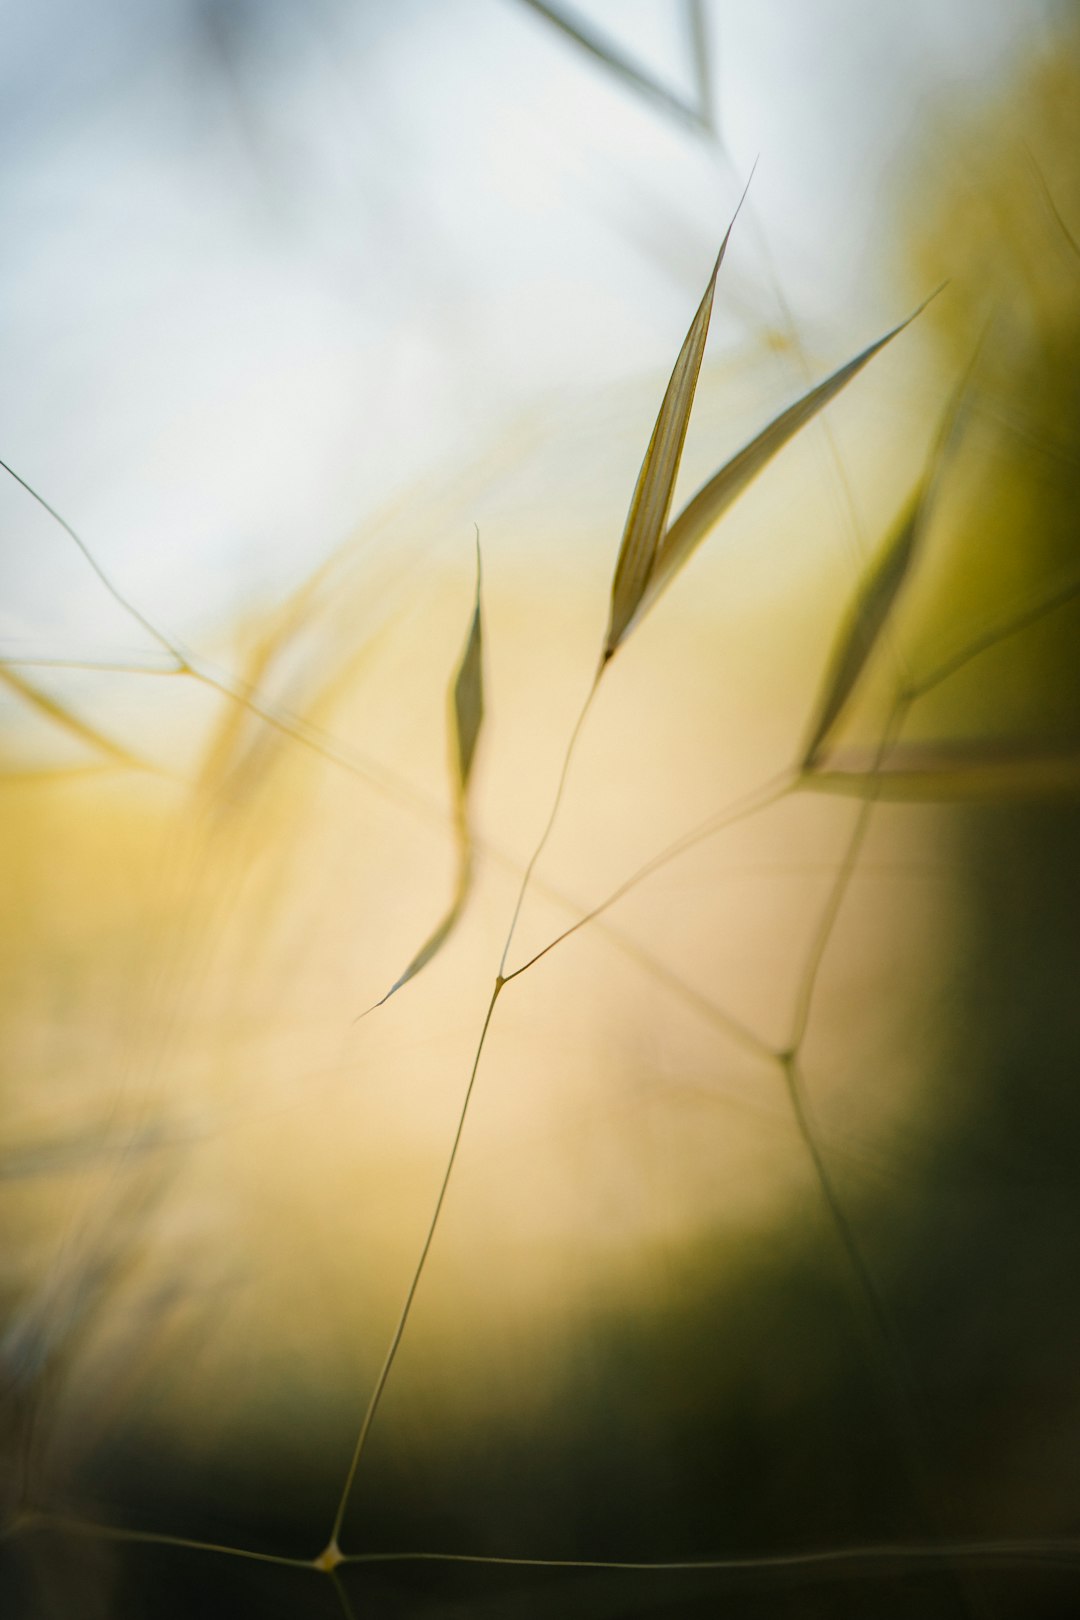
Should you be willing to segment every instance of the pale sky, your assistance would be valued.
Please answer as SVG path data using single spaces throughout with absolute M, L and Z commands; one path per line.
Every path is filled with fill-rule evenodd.
M 273 601 L 380 503 L 439 466 L 480 455 L 520 412 L 587 398 L 622 378 L 666 376 L 746 173 L 761 155 L 745 226 L 732 248 L 712 343 L 742 342 L 777 321 L 762 242 L 822 363 L 834 363 L 904 313 L 888 274 L 888 186 L 931 98 L 987 85 L 1035 35 L 1045 8 L 999 0 L 715 0 L 707 6 L 722 147 L 711 146 L 625 87 L 520 0 L 395 0 L 395 4 L 96 0 L 9 0 L 1 9 L 0 115 L 6 160 L 0 180 L 0 453 L 72 521 L 141 606 L 182 636 L 200 634 L 248 603 Z M 84 644 L 132 639 L 85 569 L 15 485 L 0 488 L 4 535 L 4 641 L 54 644 L 78 628 Z M 575 11 L 677 91 L 693 94 L 683 7 L 674 0 L 590 0 Z

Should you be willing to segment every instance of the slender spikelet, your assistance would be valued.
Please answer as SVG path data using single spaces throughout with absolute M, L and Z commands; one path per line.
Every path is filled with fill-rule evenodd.
M 603 661 L 609 661 L 637 615 L 657 561 L 672 500 L 710 323 L 717 278 L 743 198 L 738 206 L 720 246 L 712 273 L 671 375 L 635 487 L 615 569 Z
M 979 355 L 978 347 L 943 415 L 921 477 L 879 559 L 875 562 L 860 588 L 839 633 L 801 761 L 803 772 L 813 771 L 846 708 L 884 632 L 915 561 L 930 514 L 946 457 L 958 434 L 970 398 L 972 374 Z
M 845 709 L 876 646 L 910 570 L 922 524 L 926 490 L 924 479 L 909 501 L 891 539 L 860 590 L 833 653 L 816 714 L 802 760 L 803 771 L 813 770 L 827 741 Z
M 471 885 L 473 862 L 473 846 L 468 814 L 468 792 L 484 715 L 483 646 L 481 601 L 482 575 L 479 542 L 477 538 L 477 567 L 474 606 L 461 658 L 450 688 L 450 728 L 452 736 L 451 760 L 454 795 L 454 816 L 458 842 L 458 871 L 453 898 L 445 915 L 390 988 L 368 1011 L 382 1005 L 399 989 L 411 980 L 435 957 L 454 930 L 466 903 Z
M 781 413 L 708 480 L 669 527 L 659 547 L 636 617 L 641 618 L 682 568 L 728 508 L 789 441 L 846 387 L 860 371 L 922 312 L 923 304 L 902 322 L 860 352 Z

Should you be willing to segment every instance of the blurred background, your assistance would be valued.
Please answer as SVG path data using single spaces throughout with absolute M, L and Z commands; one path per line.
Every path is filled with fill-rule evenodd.
M 1080 1611 L 1080 1248 L 1078 1048 L 1080 445 L 1080 12 L 1065 0 L 700 0 L 163 0 L 3 5 L 0 305 L 0 820 L 3 1091 L 0 1095 L 0 1598 L 16 1617 L 240 1614 L 1068 1617 Z M 844 618 L 928 465 L 933 495 L 917 559 L 816 781 L 685 849 L 506 988 L 490 1032 L 445 1209 L 341 1528 L 346 1553 L 450 1555 L 343 1565 L 334 1581 L 301 1565 L 324 1548 L 358 1429 L 430 1222 L 521 873 L 541 833 L 572 727 L 596 665 L 624 516 L 670 370 L 754 161 L 758 164 L 722 270 L 676 506 L 796 396 L 945 289 L 753 484 L 613 662 L 587 723 L 514 943 L 519 966 L 680 838 L 796 761 Z M 476 531 L 483 551 L 484 723 L 470 796 L 474 872 L 460 922 L 423 973 L 360 1022 L 447 910 L 457 867 L 447 699 L 473 607 Z M 911 700 L 879 779 L 867 775 L 895 695 Z M 174 1544 L 170 1538 L 266 1553 L 280 1566 Z

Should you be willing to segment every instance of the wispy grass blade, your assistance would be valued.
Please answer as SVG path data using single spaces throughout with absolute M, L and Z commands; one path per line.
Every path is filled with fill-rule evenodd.
M 910 570 L 921 531 L 927 485 L 924 479 L 910 500 L 889 543 L 865 581 L 841 631 L 826 676 L 821 697 L 802 760 L 802 770 L 813 770 L 824 746 L 845 709 L 874 650 Z
M 959 434 L 971 396 L 972 379 L 982 347 L 982 337 L 943 414 L 922 475 L 889 542 L 864 581 L 842 627 L 827 670 L 822 691 L 801 762 L 802 771 L 813 771 L 877 646 L 912 569 L 936 494 L 948 453 Z
M 459 814 L 464 816 L 469 783 L 484 715 L 483 644 L 481 605 L 482 574 L 480 553 L 478 544 L 476 586 L 473 613 L 453 688 L 453 724 L 457 773 L 457 798 Z
M 522 0 L 534 11 L 562 33 L 635 93 L 646 97 L 679 121 L 698 131 L 710 131 L 706 108 L 697 109 L 685 102 L 623 53 L 609 37 L 595 30 L 580 16 L 561 5 L 557 7 L 540 0 Z
M 636 616 L 657 562 L 673 495 L 711 319 L 717 277 L 742 202 L 741 198 L 722 242 L 706 288 L 671 375 L 634 490 L 613 579 L 610 611 L 602 662 L 610 660 Z
M 453 900 L 450 907 L 439 924 L 388 990 L 368 1011 L 372 1011 L 381 1006 L 414 977 L 436 956 L 450 936 L 460 917 L 471 878 L 471 863 L 461 863 Z
M 711 55 L 707 11 L 703 0 L 684 0 L 684 10 L 694 67 L 700 120 L 705 131 L 715 137 L 718 133 L 712 89 Z
M 875 770 L 860 762 L 836 758 L 829 769 L 808 774 L 799 783 L 801 788 L 851 797 L 922 803 L 969 801 L 1075 799 L 1080 793 L 1080 740 L 1056 744 L 1041 744 L 1025 739 L 1000 741 L 959 740 L 895 746 Z
M 901 323 L 874 342 L 781 413 L 726 464 L 703 486 L 669 527 L 658 548 L 654 566 L 636 611 L 639 620 L 683 567 L 717 521 L 786 444 L 848 385 L 871 360 L 921 313 L 924 303 Z
M 0 788 L 13 788 L 60 784 L 100 776 L 124 767 L 117 761 L 108 762 L 100 761 L 88 765 L 50 768 L 0 770 Z
M 1076 259 L 1080 262 L 1080 245 L 1061 212 L 1041 168 L 1029 146 L 1022 142 L 1028 164 L 1033 174 L 1044 204 L 1055 223 L 1063 239 Z
M 65 705 L 9 666 L 0 664 L 0 681 L 32 707 L 62 729 L 117 763 L 137 769 L 153 769 L 149 765 L 83 720 Z
M 421 971 L 436 956 L 452 933 L 463 911 L 471 885 L 473 865 L 473 846 L 468 814 L 468 794 L 476 752 L 484 717 L 483 646 L 481 599 L 482 587 L 481 561 L 478 541 L 476 584 L 474 607 L 461 658 L 451 687 L 450 726 L 452 737 L 452 769 L 455 800 L 454 815 L 458 846 L 458 871 L 453 898 L 445 915 L 386 993 L 367 1012 L 380 1006 Z

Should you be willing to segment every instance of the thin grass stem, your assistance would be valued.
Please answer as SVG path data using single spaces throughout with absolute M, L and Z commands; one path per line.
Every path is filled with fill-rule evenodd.
M 938 686 L 978 657 L 1080 596 L 1080 579 L 1074 579 L 1036 602 L 1022 612 L 994 625 L 933 667 L 929 673 L 909 683 L 905 689 L 906 699 L 913 702 Z
M 647 861 L 587 913 L 553 939 L 527 961 L 505 977 L 507 983 L 521 975 L 564 941 L 598 918 L 644 880 L 701 841 L 779 801 L 798 783 L 798 772 L 786 769 L 758 788 L 743 796 L 667 846 L 656 856 Z M 763 1044 L 751 1030 L 741 1027 L 742 1037 L 774 1057 L 774 1049 Z M 730 1020 L 732 1028 L 738 1027 L 735 1020 Z
M 1080 243 L 1073 234 L 1060 211 L 1041 168 L 1027 143 L 1022 142 L 1028 163 L 1032 171 L 1044 203 L 1060 231 L 1062 236 L 1076 259 L 1080 262 Z
M 1032 1565 L 1080 1568 L 1080 1541 L 1065 1539 L 1030 1540 L 1005 1538 L 998 1540 L 974 1540 L 943 1542 L 881 1543 L 756 1556 L 675 1560 L 588 1560 L 421 1551 L 379 1552 L 344 1555 L 341 1561 L 348 1566 L 411 1562 L 423 1562 L 498 1567 L 649 1573 L 712 1572 L 742 1575 L 828 1570 L 876 1573 L 933 1568 L 947 1562 L 978 1567 L 1028 1567 Z
M 27 654 L 16 651 L 0 652 L 0 661 L 6 666 L 97 673 L 133 674 L 143 676 L 172 677 L 183 672 L 176 666 L 165 667 L 145 663 Z
M 602 662 L 596 672 L 569 738 L 555 792 L 547 820 L 538 842 L 525 868 L 517 896 L 499 966 L 499 978 L 504 980 L 508 955 L 532 874 L 553 830 L 565 789 L 574 752 L 600 683 L 605 666 Z
M 877 797 L 874 784 L 883 763 L 902 728 L 911 700 L 905 695 L 896 700 L 888 718 L 871 767 L 871 787 L 859 806 L 846 847 L 825 904 L 804 968 L 796 994 L 787 1051 L 794 1055 L 801 1048 L 808 1026 L 814 993 L 826 950 L 856 868 Z
M 934 1535 L 938 1527 L 938 1516 L 926 1466 L 925 1422 L 918 1393 L 884 1303 L 832 1179 L 802 1081 L 797 1059 L 808 1029 L 815 992 L 824 958 L 860 858 L 878 796 L 877 785 L 881 767 L 902 729 L 912 699 L 905 692 L 896 699 L 886 721 L 871 768 L 870 787 L 857 812 L 837 873 L 831 886 L 796 994 L 789 1047 L 778 1056 L 796 1128 L 812 1165 L 820 1194 L 881 1354 L 886 1377 L 900 1413 L 899 1436 L 905 1467 L 928 1530 Z M 957 1589 L 956 1595 L 965 1613 L 975 1615 L 979 1606 L 951 1562 L 948 1567 Z
M 659 82 L 645 73 L 609 39 L 594 32 L 585 21 L 576 15 L 572 18 L 563 11 L 540 0 L 521 0 L 577 45 L 593 59 L 600 62 L 618 79 L 698 134 L 710 134 L 711 130 L 705 112 L 689 105 Z
M 497 1000 L 505 982 L 501 977 L 496 979 L 486 1010 L 454 1136 L 431 1219 L 426 1234 L 393 1335 L 362 1420 L 333 1521 L 327 1550 L 336 1549 L 360 1461 L 376 1414 L 406 1328 L 436 1231 L 460 1145 L 485 1043 Z
M 299 1569 L 313 1569 L 311 1560 L 165 1533 L 152 1532 L 86 1521 L 64 1515 L 33 1511 L 19 1516 L 8 1533 L 14 1535 L 39 1531 L 51 1531 L 107 1541 L 168 1547 L 231 1557 L 243 1560 Z
M 329 1573 L 332 1584 L 345 1620 L 356 1620 L 356 1616 L 345 1586 L 336 1569 L 331 1569 Z
M 77 547 L 90 567 L 109 594 L 125 612 L 146 631 L 149 636 L 182 664 L 181 656 L 165 635 L 127 598 L 100 564 L 93 553 L 74 529 L 52 505 L 8 464 L 0 459 L 0 465 L 63 530 Z

